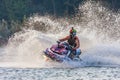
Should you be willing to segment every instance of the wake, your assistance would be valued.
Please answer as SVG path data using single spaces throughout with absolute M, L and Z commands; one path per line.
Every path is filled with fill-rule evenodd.
M 72 68 L 76 67 L 95 66 L 120 66 L 120 60 L 119 62 L 120 54 L 120 27 L 119 29 L 120 23 L 120 15 L 119 13 L 115 13 L 107 9 L 98 3 L 89 1 L 85 2 L 79 7 L 80 11 L 72 19 L 64 18 L 54 18 L 54 19 L 49 16 L 45 16 L 35 15 L 29 18 L 26 25 L 27 25 L 25 29 L 22 30 L 24 31 L 17 32 L 10 38 L 8 43 L 6 47 L 0 48 L 0 67 L 7 67 L 28 68 L 49 68 L 53 67 L 58 68 L 64 68 L 68 67 Z M 80 47 L 82 51 L 81 58 L 84 61 L 78 62 L 70 62 L 66 61 L 62 63 L 55 62 L 51 60 L 47 61 L 44 60 L 44 58 L 43 51 L 47 48 L 51 47 L 54 43 L 55 44 L 58 39 L 63 37 L 67 35 L 69 35 L 68 30 L 72 27 L 73 27 L 77 30 L 77 34 L 80 39 L 81 46 Z
M 10 67 L 27 68 L 54 68 L 52 67 L 61 68 L 73 68 L 77 67 L 94 66 L 120 66 L 120 62 L 119 60 L 120 54 L 120 49 L 119 45 L 115 44 L 96 44 L 96 46 L 94 42 L 94 44 L 90 44 L 93 43 L 89 40 L 85 38 L 81 37 L 81 43 L 84 44 L 85 44 L 87 40 L 87 45 L 91 46 L 92 47 L 81 46 L 82 48 L 82 53 L 80 57 L 81 57 L 82 61 L 78 62 L 70 61 L 72 62 L 66 61 L 62 62 L 64 63 L 60 63 L 50 60 L 46 61 L 44 58 L 44 56 L 43 51 L 47 48 L 48 48 L 53 44 L 55 44 L 58 37 L 55 38 L 54 36 L 56 35 L 52 34 L 47 34 L 47 35 L 38 31 L 34 30 L 27 30 L 23 32 L 25 33 L 16 33 L 14 37 L 11 39 L 10 40 L 9 44 L 5 47 L 2 54 L 1 53 L 0 62 L 0 67 Z

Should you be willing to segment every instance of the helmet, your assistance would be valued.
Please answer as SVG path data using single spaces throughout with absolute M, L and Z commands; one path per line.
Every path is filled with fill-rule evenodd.
M 70 35 L 75 36 L 77 31 L 72 27 L 72 29 L 70 31 Z

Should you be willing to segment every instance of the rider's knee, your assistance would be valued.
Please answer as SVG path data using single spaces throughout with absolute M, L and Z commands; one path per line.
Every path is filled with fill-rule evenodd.
M 81 54 L 81 50 L 79 49 L 80 48 L 76 49 L 76 55 L 80 55 Z

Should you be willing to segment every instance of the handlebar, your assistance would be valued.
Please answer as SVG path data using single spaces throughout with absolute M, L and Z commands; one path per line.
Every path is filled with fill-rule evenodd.
M 57 41 L 58 45 L 59 48 L 61 43 L 62 44 L 66 46 L 66 49 L 71 50 L 74 48 L 71 46 L 66 42 Z
M 62 42 L 58 41 L 57 40 L 58 46 L 59 48 L 60 46 L 58 45 Z

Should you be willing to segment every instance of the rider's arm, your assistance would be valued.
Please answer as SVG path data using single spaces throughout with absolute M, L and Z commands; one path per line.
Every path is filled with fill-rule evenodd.
M 59 39 L 59 41 L 65 41 L 69 39 L 69 36 L 64 37 L 66 38 Z

